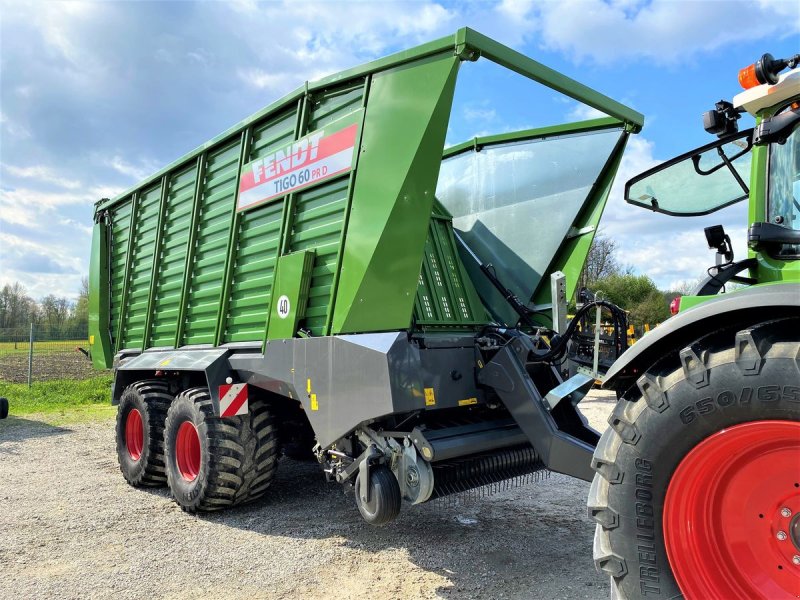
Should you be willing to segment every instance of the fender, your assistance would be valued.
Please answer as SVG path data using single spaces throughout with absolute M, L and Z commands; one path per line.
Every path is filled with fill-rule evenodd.
M 155 349 L 146 351 L 134 356 L 124 357 L 115 368 L 112 390 L 112 405 L 117 405 L 124 389 L 130 384 L 141 379 L 152 378 L 157 371 L 167 371 L 193 374 L 208 387 L 214 407 L 215 414 L 219 414 L 219 385 L 225 383 L 225 379 L 231 370 L 228 359 L 231 351 L 227 347 L 213 348 Z
M 717 296 L 672 317 L 650 332 L 623 353 L 607 372 L 603 385 L 606 389 L 623 391 L 656 361 L 673 351 L 678 351 L 695 340 L 722 328 L 740 323 L 747 327 L 748 322 L 791 316 L 800 316 L 800 284 L 778 283 L 754 287 Z

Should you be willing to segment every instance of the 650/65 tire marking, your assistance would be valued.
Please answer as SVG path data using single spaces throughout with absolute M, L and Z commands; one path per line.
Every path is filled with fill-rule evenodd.
M 800 386 L 788 385 L 783 386 L 775 385 L 765 385 L 757 388 L 743 387 L 738 395 L 728 390 L 721 391 L 714 397 L 705 397 L 680 411 L 679 415 L 682 423 L 686 425 L 690 424 L 700 415 L 705 415 L 713 412 L 718 409 L 723 409 L 734 404 L 749 404 L 754 398 L 758 401 L 765 403 L 777 402 L 782 399 L 789 402 L 800 403 Z

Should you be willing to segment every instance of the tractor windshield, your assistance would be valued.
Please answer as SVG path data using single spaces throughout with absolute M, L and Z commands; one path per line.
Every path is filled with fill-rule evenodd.
M 629 203 L 674 216 L 695 216 L 708 214 L 747 198 L 749 193 L 751 129 L 688 152 L 639 175 L 628 182 L 625 191 L 625 199 Z
M 768 216 L 769 222 L 800 231 L 800 130 L 795 130 L 789 137 L 785 144 L 770 144 L 769 159 L 768 204 Z M 779 254 L 783 256 L 795 256 L 800 254 L 800 245 L 784 244 Z

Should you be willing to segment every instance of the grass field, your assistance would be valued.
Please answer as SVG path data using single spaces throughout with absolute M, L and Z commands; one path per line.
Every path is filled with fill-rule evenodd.
M 105 374 L 82 380 L 57 380 L 33 383 L 32 387 L 28 388 L 27 384 L 0 382 L 0 396 L 8 398 L 10 406 L 10 416 L 41 415 L 44 421 L 61 424 L 65 422 L 76 421 L 113 414 L 117 408 L 110 405 L 110 388 L 113 378 L 109 375 Z M 0 421 L 0 430 L 2 430 L 2 421 Z
M 67 351 L 72 351 L 77 347 L 88 348 L 88 340 L 58 340 L 34 341 L 34 354 L 43 354 Z M 29 343 L 27 340 L 18 342 L 0 342 L 0 356 L 8 354 L 20 354 L 27 355 L 29 350 Z

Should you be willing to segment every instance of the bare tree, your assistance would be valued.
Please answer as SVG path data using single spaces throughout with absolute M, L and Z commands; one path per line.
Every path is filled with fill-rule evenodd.
M 595 237 L 590 248 L 586 263 L 579 279 L 579 288 L 586 287 L 591 287 L 599 281 L 613 275 L 621 274 L 621 268 L 616 256 L 617 245 L 615 241 L 599 233 Z
M 25 288 L 18 281 L 13 284 L 6 284 L 0 291 L 0 328 L 15 328 L 27 325 L 31 320 L 35 320 L 37 309 L 36 303 L 28 296 Z
M 41 299 L 40 305 L 43 315 L 45 325 L 48 327 L 50 332 L 56 332 L 61 331 L 71 314 L 73 306 L 71 302 L 65 297 L 57 297 L 51 294 Z

